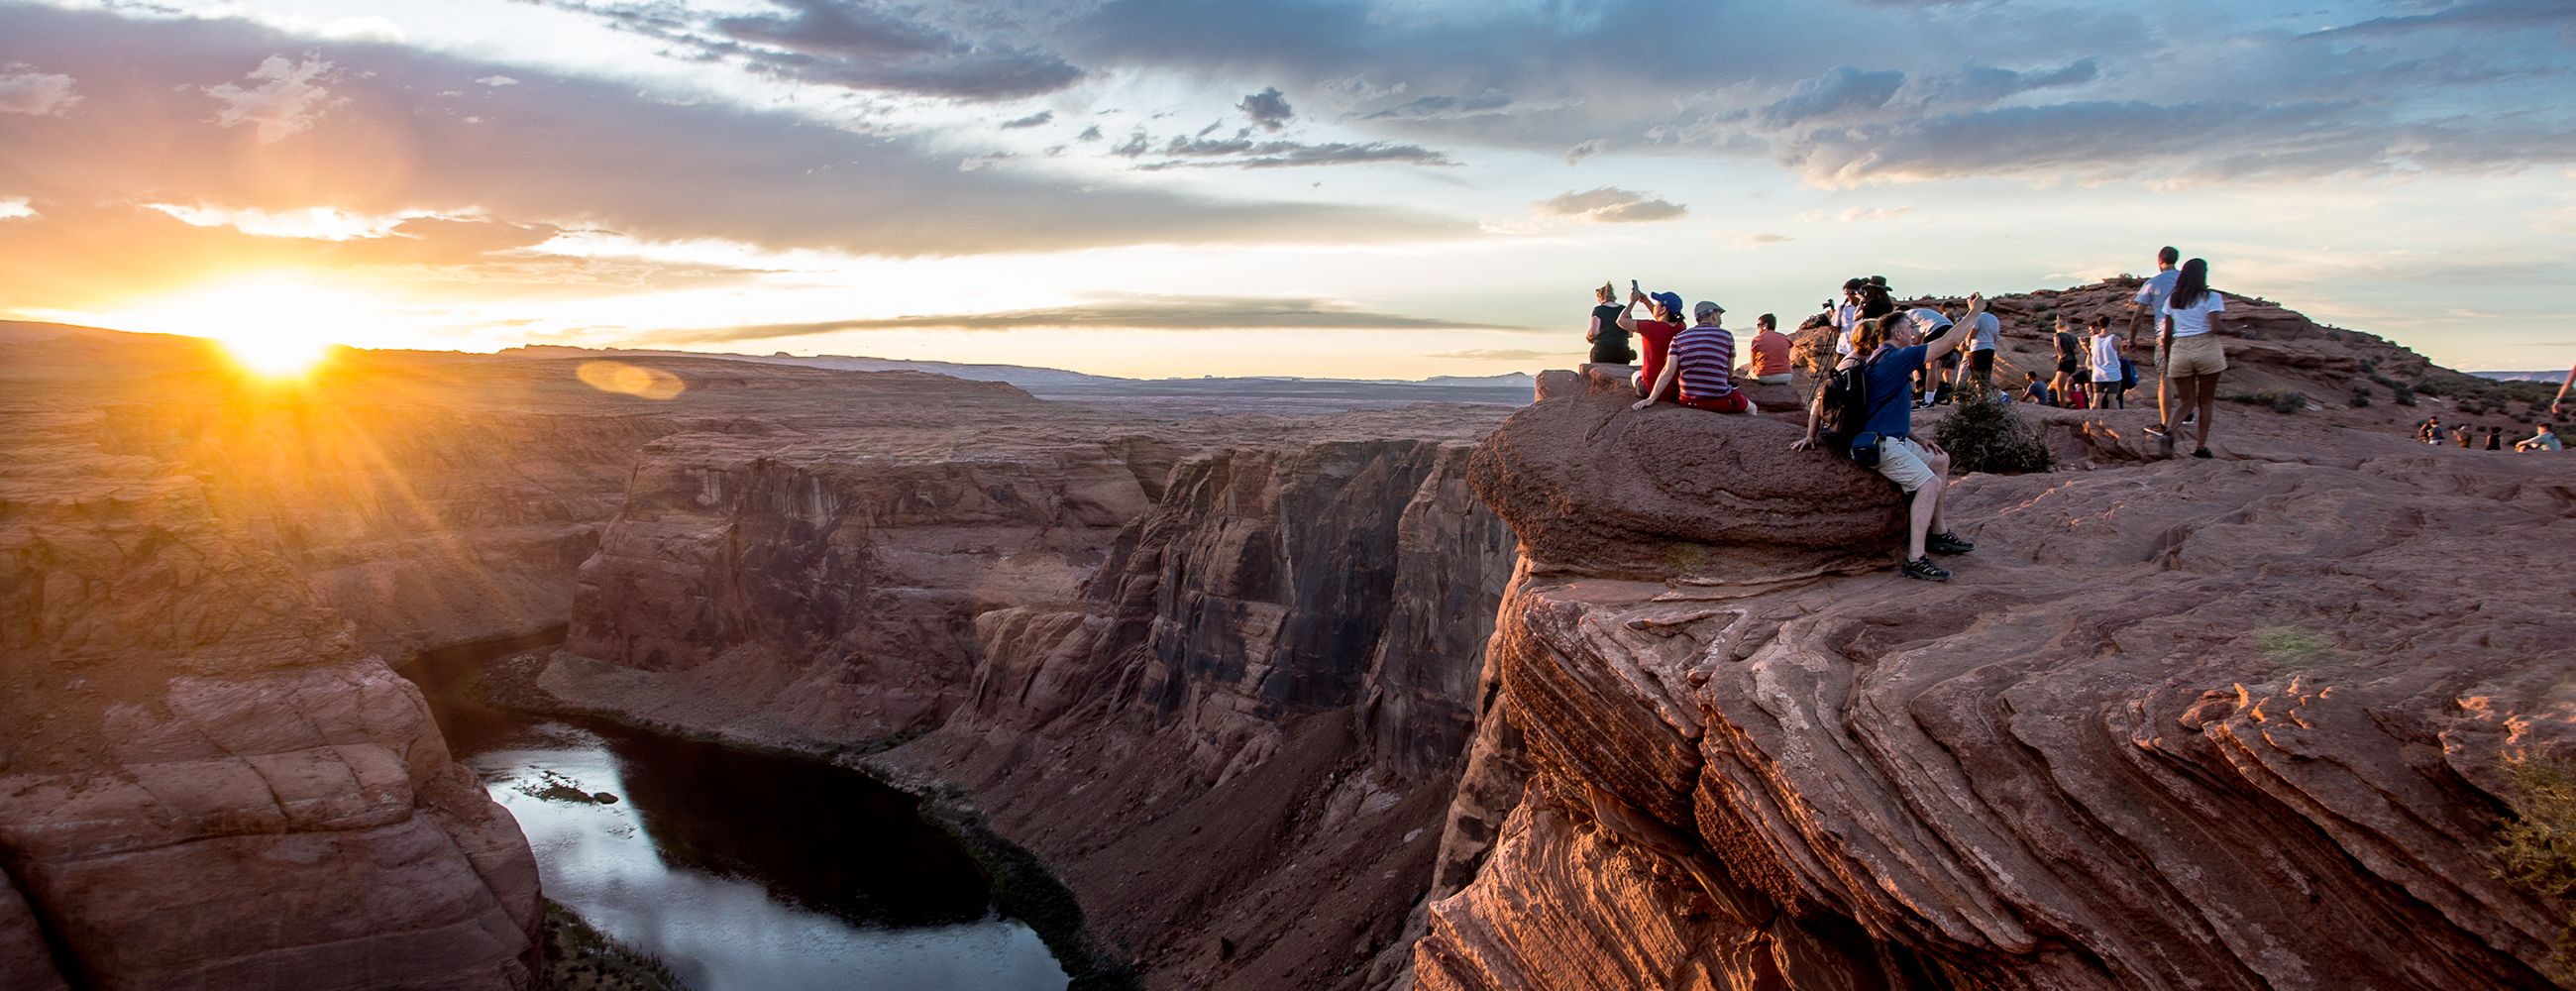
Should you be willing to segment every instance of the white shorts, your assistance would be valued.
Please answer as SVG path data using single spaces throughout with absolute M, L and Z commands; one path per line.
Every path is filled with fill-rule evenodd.
M 1919 443 L 1910 438 L 1881 438 L 1879 458 L 1875 470 L 1896 484 L 1902 492 L 1913 493 L 1936 479 L 1928 463 L 1930 456 L 1929 451 Z

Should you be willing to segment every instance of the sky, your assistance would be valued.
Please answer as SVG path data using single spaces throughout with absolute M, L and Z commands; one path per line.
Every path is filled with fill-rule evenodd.
M 1900 296 L 2026 291 L 2151 270 L 2160 245 L 2209 260 L 2214 285 L 2394 339 L 2459 369 L 2550 369 L 2576 364 L 2576 327 L 2560 316 L 2576 265 L 2576 1 L 2165 2 L 1665 0 L 1003 0 L 903 3 L 850 0 L 200 0 L 0 3 L 0 317 L 257 340 L 480 351 L 541 343 L 1007 363 L 1139 377 L 1270 375 L 1396 379 L 1532 371 L 1580 362 L 1592 288 L 1608 281 L 1720 302 L 1738 328 L 1769 311 L 1794 326 L 1853 275 L 1885 275 Z

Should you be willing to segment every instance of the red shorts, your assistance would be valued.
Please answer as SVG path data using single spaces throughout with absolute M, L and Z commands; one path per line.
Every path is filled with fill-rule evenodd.
M 1751 404 L 1738 389 L 1718 398 L 1678 397 L 1675 402 L 1691 408 L 1721 413 L 1741 413 L 1746 411 Z

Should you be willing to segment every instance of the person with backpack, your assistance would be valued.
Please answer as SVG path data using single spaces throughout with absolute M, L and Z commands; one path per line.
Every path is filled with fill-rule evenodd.
M 1902 494 L 1908 506 L 1906 558 L 1898 570 L 1908 578 L 1945 581 L 1952 573 L 1931 562 L 1929 553 L 1960 554 L 1975 548 L 1943 525 L 1943 494 L 1950 457 L 1937 445 L 1911 437 L 1912 377 L 1929 363 L 1958 349 L 1970 334 L 1954 332 L 1926 345 L 1910 318 L 1891 316 L 1863 322 L 1856 338 L 1856 355 L 1844 359 L 1812 405 L 1806 435 L 1792 444 L 1793 451 L 1822 447 L 1842 454 L 1888 478 Z M 1987 307 L 1982 296 L 1971 294 L 1965 321 L 1969 326 Z

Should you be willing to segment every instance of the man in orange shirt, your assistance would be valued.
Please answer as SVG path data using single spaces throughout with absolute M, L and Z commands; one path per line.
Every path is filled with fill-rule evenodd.
M 1766 313 L 1757 318 L 1758 332 L 1750 343 L 1750 359 L 1747 365 L 1737 371 L 1738 381 L 1751 381 L 1769 384 L 1784 384 L 1790 381 L 1793 368 L 1791 360 L 1792 338 L 1777 332 L 1775 315 Z

